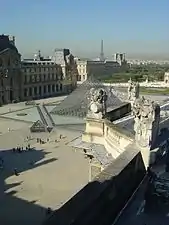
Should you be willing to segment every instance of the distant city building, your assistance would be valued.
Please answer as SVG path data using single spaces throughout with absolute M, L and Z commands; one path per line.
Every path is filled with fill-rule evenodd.
M 167 60 L 147 60 L 133 59 L 129 59 L 127 60 L 130 65 L 147 65 L 151 64 L 162 65 L 168 65 L 169 63 L 169 61 Z
M 18 51 L 15 45 L 15 37 L 11 37 L 7 35 L 0 35 L 0 105 L 6 104 L 20 99 L 21 81 L 20 60 L 21 56 Z
M 114 61 L 118 62 L 120 65 L 124 64 L 125 60 L 126 61 L 125 57 L 125 53 L 115 53 L 114 56 Z
M 88 77 L 93 75 L 97 77 L 113 75 L 113 73 L 118 72 L 121 70 L 126 68 L 127 64 L 127 62 L 125 58 L 125 54 L 123 53 L 116 53 L 114 56 L 114 60 L 106 60 L 104 56 L 104 51 L 103 40 L 101 40 L 101 46 L 100 57 L 94 60 L 80 59 L 76 58 L 77 69 L 78 71 L 78 76 L 77 80 L 83 82 L 88 79 Z
M 169 83 L 169 72 L 165 72 L 164 77 L 164 81 L 165 83 Z
M 123 58 L 118 58 L 118 61 L 108 60 L 102 61 L 94 60 L 96 61 L 90 60 L 86 60 L 76 59 L 77 68 L 79 76 L 78 77 L 78 81 L 86 81 L 89 76 L 93 75 L 97 77 L 98 76 L 102 76 L 113 75 L 113 73 L 118 72 L 123 68 L 126 67 L 127 63 L 124 56 Z

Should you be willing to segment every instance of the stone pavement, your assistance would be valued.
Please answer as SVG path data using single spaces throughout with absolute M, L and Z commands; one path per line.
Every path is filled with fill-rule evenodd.
M 0 114 L 2 114 L 18 110 L 26 109 L 31 107 L 33 106 L 28 105 L 30 106 L 26 106 L 24 102 L 20 102 L 22 103 L 18 103 L 5 105 L 1 107 L 0 108 Z
M 30 108 L 33 106 L 29 105 L 25 105 L 25 102 L 21 102 L 17 103 L 13 103 L 0 107 L 0 114 L 2 114 L 14 111 L 19 110 Z M 45 99 L 35 100 L 36 103 L 41 103 L 41 104 L 43 103 L 48 104 L 57 103 L 63 101 L 66 96 L 62 96 L 58 97 L 48 98 Z
M 49 134 L 48 133 L 30 134 L 28 124 L 11 120 L 6 120 L 0 117 L 0 157 L 2 157 L 4 161 L 4 169 L 0 171 L 0 196 L 1 208 L 0 212 L 1 224 L 8 225 L 22 224 L 27 225 L 33 224 L 40 225 L 46 216 L 46 208 L 50 207 L 55 210 L 70 198 L 88 182 L 88 161 L 83 154 L 77 151 L 75 152 L 67 143 L 72 140 L 75 136 L 80 135 L 78 130 L 73 130 L 73 126 L 68 129 L 65 127 L 58 128 Z M 9 148 L 20 146 L 25 148 L 29 144 L 37 149 L 35 150 L 19 153 L 13 153 Z M 42 138 L 45 142 L 49 137 L 49 142 L 42 144 L 37 143 L 37 138 Z M 19 176 L 14 176 L 14 168 L 16 168 L 20 174 Z M 61 133 L 64 137 L 62 140 L 58 139 Z M 27 141 L 26 136 L 30 136 L 31 140 Z M 13 131 L 8 131 L 8 127 L 12 127 Z M 59 142 L 55 142 L 56 138 Z
M 25 129 L 28 130 L 28 124 L 23 122 L 12 120 L 8 119 L 0 118 L 0 141 L 1 139 L 0 144 L 0 148 L 1 148 L 2 142 L 4 138 L 3 137 L 1 138 L 1 135 L 7 133 L 9 133 L 8 128 L 10 128 L 11 132 L 13 131 L 14 133 L 14 131 L 22 129 L 25 130 Z M 6 143 L 9 144 L 9 142 Z M 7 139 L 6 140 L 7 142 Z
M 35 101 L 36 103 L 40 103 L 40 104 L 44 103 L 47 104 L 58 103 L 64 100 L 64 98 L 68 97 L 66 96 L 60 96 L 58 97 L 53 97 L 44 99 L 36 100 Z

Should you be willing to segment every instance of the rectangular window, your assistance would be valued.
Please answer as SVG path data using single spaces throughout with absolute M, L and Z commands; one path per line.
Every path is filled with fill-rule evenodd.
M 36 76 L 36 80 L 38 83 L 40 79 L 39 78 L 39 74 L 37 74 Z
M 26 85 L 27 81 L 27 76 L 24 76 L 24 82 Z
M 34 75 L 30 76 L 32 77 L 32 82 L 35 82 L 35 76 Z
M 55 80 L 54 73 L 52 73 L 52 80 Z
M 56 73 L 55 75 L 55 79 L 57 82 L 58 78 L 58 75 Z

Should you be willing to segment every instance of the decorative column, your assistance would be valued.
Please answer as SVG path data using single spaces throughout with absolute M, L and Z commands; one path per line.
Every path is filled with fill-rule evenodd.
M 32 98 L 34 98 L 34 87 L 31 87 L 32 91 Z
M 10 88 L 8 87 L 5 88 L 4 96 L 5 104 L 11 103 L 10 102 Z
M 3 104 L 2 97 L 3 92 L 2 94 L 1 86 L 0 88 L 0 106 L 4 105 Z
M 39 98 L 40 95 L 39 90 L 39 86 L 37 86 L 37 95 L 35 95 Z

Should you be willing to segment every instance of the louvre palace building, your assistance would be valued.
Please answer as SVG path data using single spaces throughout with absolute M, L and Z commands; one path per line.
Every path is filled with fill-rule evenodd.
M 11 103 L 13 102 L 26 101 L 48 97 L 51 97 L 69 93 L 76 88 L 78 72 L 75 60 L 69 49 L 63 49 L 55 50 L 55 56 L 51 59 L 42 57 L 40 51 L 35 55 L 33 59 L 27 59 L 21 60 L 21 55 L 15 45 L 15 37 L 11 37 L 7 35 L 0 35 L 0 105 Z

